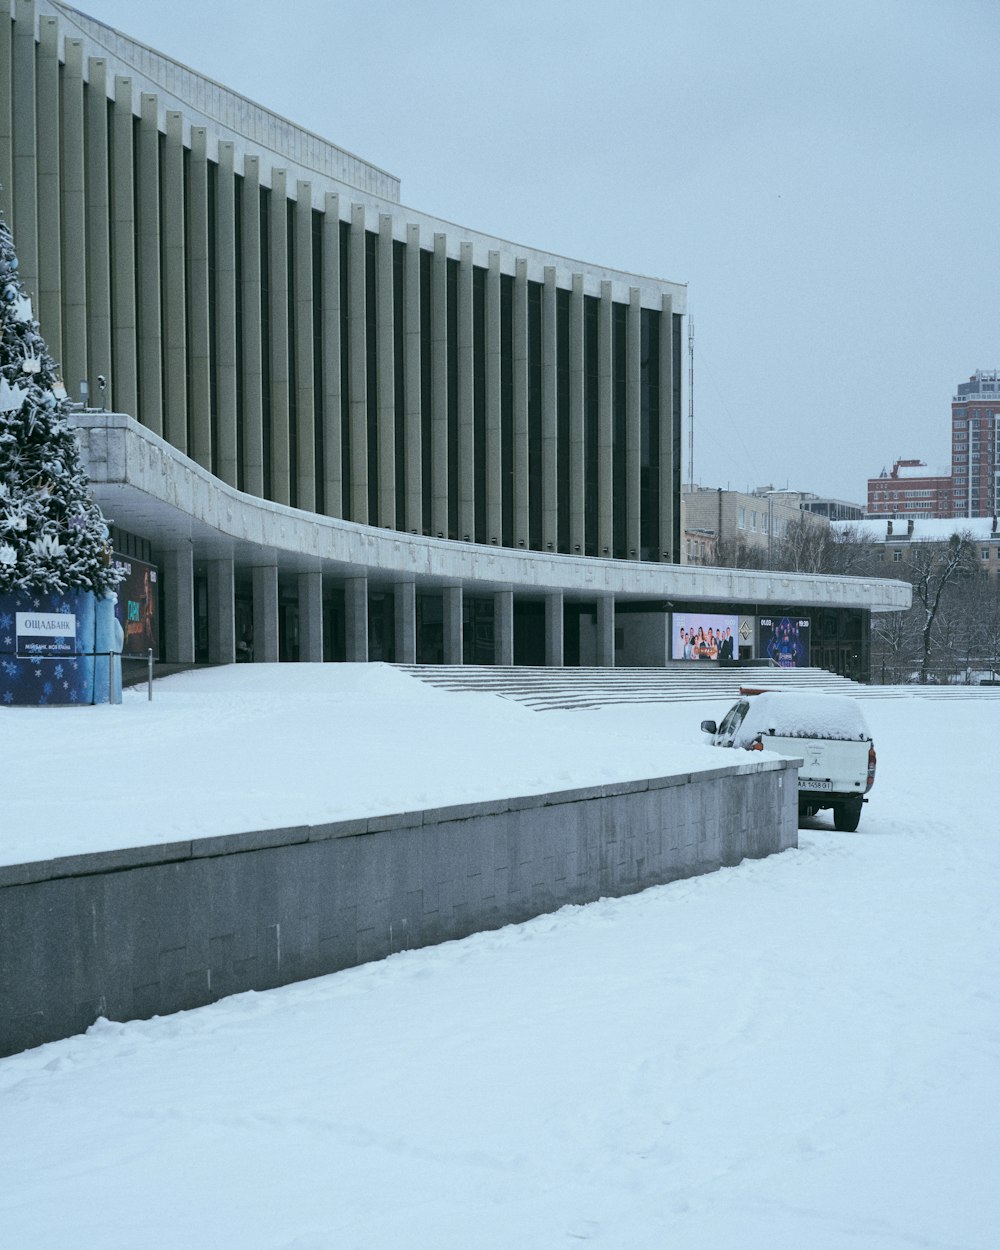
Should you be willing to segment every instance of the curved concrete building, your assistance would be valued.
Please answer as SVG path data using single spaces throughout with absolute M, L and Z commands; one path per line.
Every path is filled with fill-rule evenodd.
M 0 187 L 27 288 L 78 415 L 90 472 L 123 557 L 155 566 L 160 594 L 158 648 L 163 660 L 229 662 L 248 644 L 255 659 L 366 659 L 501 663 L 663 663 L 672 610 L 807 614 L 818 660 L 834 645 L 865 675 L 869 613 L 906 606 L 910 591 L 896 583 L 680 568 L 681 347 L 686 287 L 535 251 L 403 207 L 397 178 L 57 0 L 7 0 L 11 20 L 0 22 Z

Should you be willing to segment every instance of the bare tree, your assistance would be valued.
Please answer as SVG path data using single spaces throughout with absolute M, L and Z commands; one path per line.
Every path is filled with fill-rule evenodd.
M 877 675 L 882 684 L 906 683 L 916 669 L 920 642 L 919 631 L 911 611 L 873 614 L 871 622 L 871 670 L 873 678 Z
M 931 659 L 936 623 L 948 590 L 979 576 L 979 566 L 976 546 L 971 534 L 966 531 L 952 534 L 946 544 L 923 542 L 911 543 L 902 564 L 912 585 L 915 602 L 914 607 L 919 607 L 922 619 L 920 628 L 921 644 L 920 683 L 926 683 L 931 669 Z

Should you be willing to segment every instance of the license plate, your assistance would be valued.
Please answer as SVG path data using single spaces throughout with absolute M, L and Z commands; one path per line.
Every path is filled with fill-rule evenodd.
M 804 779 L 800 777 L 798 783 L 799 790 L 822 791 L 832 791 L 832 781 L 827 780 L 823 781 Z

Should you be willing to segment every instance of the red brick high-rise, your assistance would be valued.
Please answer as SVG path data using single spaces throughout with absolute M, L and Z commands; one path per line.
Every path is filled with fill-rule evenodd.
M 951 436 L 951 475 L 929 475 L 919 472 L 927 468 L 920 460 L 896 460 L 890 473 L 883 469 L 880 476 L 868 479 L 867 516 L 874 518 L 952 519 L 996 516 L 1000 510 L 1000 370 L 978 370 L 967 382 L 958 384 L 952 403 Z
M 980 517 L 996 515 L 1000 501 L 1000 370 L 978 371 L 965 383 L 959 384 L 952 405 L 952 515 L 959 517 Z

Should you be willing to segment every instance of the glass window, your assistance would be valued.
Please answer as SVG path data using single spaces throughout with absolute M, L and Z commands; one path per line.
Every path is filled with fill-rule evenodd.
M 742 507 L 738 509 L 738 529 L 745 529 L 746 525 L 746 509 Z
M 756 532 L 757 528 L 757 510 L 751 510 L 751 520 L 750 527 L 752 532 Z

